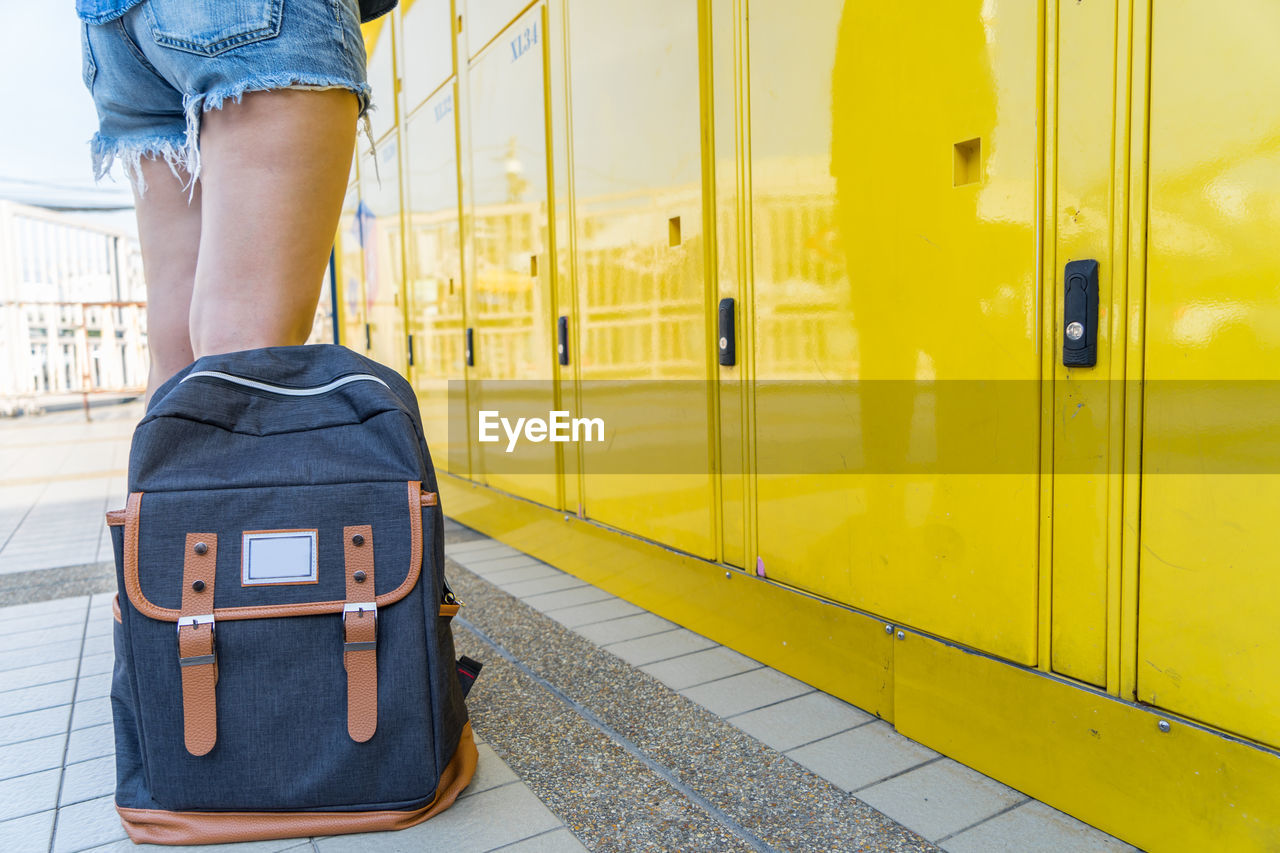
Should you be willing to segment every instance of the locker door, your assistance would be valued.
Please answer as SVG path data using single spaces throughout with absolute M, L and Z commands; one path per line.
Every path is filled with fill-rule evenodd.
M 351 349 L 362 354 L 367 353 L 363 263 L 363 237 L 361 231 L 361 222 L 357 214 L 360 205 L 359 188 L 354 165 L 352 171 L 352 184 L 348 187 L 340 216 L 335 259 L 335 276 L 339 290 L 339 299 L 341 343 Z
M 1037 662 L 1040 320 L 1037 230 L 1038 98 L 1041 90 L 1037 3 L 825 1 L 806 4 L 803 16 L 783 0 L 752 0 L 749 24 L 750 122 L 758 553 L 767 576 L 1022 663 Z
M 365 281 L 365 308 L 371 357 L 407 376 L 407 361 L 403 295 L 404 275 L 398 137 L 393 129 L 376 143 L 376 167 L 373 153 L 363 152 L 360 159 L 360 205 L 357 212 L 363 243 L 363 261 Z
M 406 252 L 409 323 L 413 351 L 412 382 L 417 393 L 426 436 L 438 466 L 463 477 L 468 473 L 468 434 L 465 413 L 465 342 L 464 287 L 461 261 L 460 204 L 456 148 L 455 116 L 456 88 L 451 81 L 407 117 L 403 136 L 407 150 Z
M 472 177 L 468 195 L 475 271 L 469 294 L 473 339 L 469 417 L 474 436 L 472 468 L 490 485 L 550 506 L 559 506 L 558 444 L 521 440 L 512 445 L 500 427 L 489 434 L 498 438 L 487 443 L 478 428 L 480 412 L 490 411 L 516 425 L 519 418 L 546 418 L 555 407 L 553 384 L 553 337 L 555 310 L 549 259 L 547 163 L 544 111 L 543 6 L 535 5 L 498 35 L 470 67 L 468 112 Z
M 578 298 L 579 375 L 581 379 L 581 415 L 604 419 L 605 442 L 582 442 L 585 515 L 610 525 L 704 557 L 714 557 L 714 494 L 710 468 L 707 297 L 703 263 L 701 158 L 699 128 L 698 14 L 695 5 L 679 0 L 622 5 L 608 0 L 585 0 L 568 4 Z M 626 33 L 626 38 L 602 38 L 603 33 Z
M 1275 555 L 1280 552 L 1280 467 L 1276 463 L 1276 425 L 1280 418 L 1280 248 L 1280 100 L 1280 60 L 1274 35 L 1280 31 L 1280 6 L 1266 0 L 1234 0 L 1222 3 L 1162 2 L 1153 6 L 1152 33 L 1145 371 L 1138 635 L 1138 695 L 1141 700 L 1274 746 L 1280 746 L 1280 632 L 1276 628 L 1280 602 Z

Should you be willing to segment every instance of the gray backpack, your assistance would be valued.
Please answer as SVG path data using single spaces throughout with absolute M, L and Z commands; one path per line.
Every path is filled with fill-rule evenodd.
M 132 440 L 127 508 L 109 513 L 119 587 L 111 697 L 115 724 L 118 813 L 136 842 L 195 844 L 404 828 L 427 819 L 450 806 L 475 772 L 476 752 L 462 698 L 479 667 L 467 659 L 456 663 L 450 622 L 459 607 L 444 578 L 443 519 L 414 392 L 398 373 L 341 347 L 328 345 L 255 350 L 203 358 L 158 389 Z

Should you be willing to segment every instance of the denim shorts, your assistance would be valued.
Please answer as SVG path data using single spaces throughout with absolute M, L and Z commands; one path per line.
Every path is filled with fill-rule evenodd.
M 200 173 L 199 132 L 202 112 L 221 108 L 228 98 L 238 103 L 246 92 L 281 89 L 347 89 L 358 95 L 360 116 L 367 122 L 370 94 L 357 0 L 145 0 L 118 18 L 102 24 L 82 24 L 83 78 L 92 95 L 101 125 L 91 143 L 95 179 L 103 177 L 117 158 L 140 192 L 145 190 L 139 167 L 141 158 L 162 158 L 174 172 L 195 181 Z

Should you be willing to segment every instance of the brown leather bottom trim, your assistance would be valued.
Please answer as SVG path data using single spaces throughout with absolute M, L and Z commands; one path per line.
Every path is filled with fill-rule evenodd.
M 435 798 L 427 806 L 411 811 L 325 812 L 177 812 L 116 807 L 124 827 L 133 842 L 174 845 L 210 844 L 405 829 L 425 821 L 450 807 L 470 782 L 476 768 L 477 753 L 470 725 L 466 722 L 454 756 L 443 772 Z

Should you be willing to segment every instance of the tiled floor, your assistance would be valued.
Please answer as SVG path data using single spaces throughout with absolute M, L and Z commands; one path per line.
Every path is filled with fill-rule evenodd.
M 109 705 L 111 596 L 106 594 L 0 608 L 0 852 L 31 853 L 132 850 L 113 807 L 114 747 Z M 455 806 L 430 821 L 402 832 L 218 846 L 216 851 L 265 853 L 293 849 L 341 853 L 348 851 L 494 850 L 531 851 L 583 851 L 582 845 L 488 746 L 481 743 L 477 776 Z
M 951 853 L 1122 851 L 1134 848 L 902 736 L 887 723 L 723 646 L 638 608 L 493 540 L 479 539 L 446 547 L 449 558 L 633 665 Z

